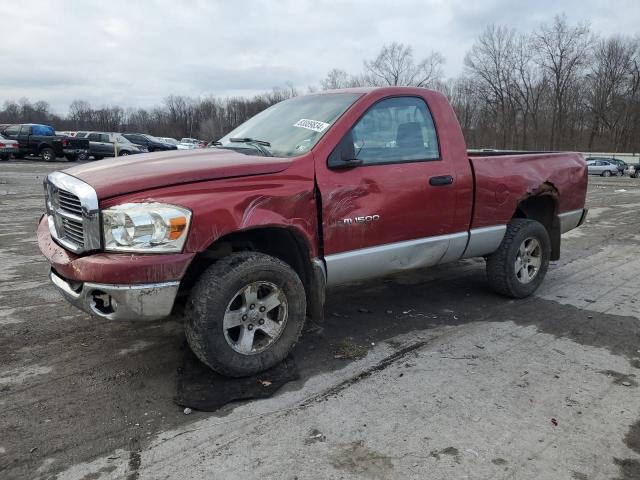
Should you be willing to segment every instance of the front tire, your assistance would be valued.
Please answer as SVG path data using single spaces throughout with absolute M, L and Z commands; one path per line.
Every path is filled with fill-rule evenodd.
M 301 280 L 291 267 L 277 258 L 257 252 L 238 252 L 217 261 L 202 274 L 192 291 L 186 307 L 185 334 L 192 351 L 204 363 L 214 370 L 224 375 L 235 377 L 249 376 L 270 368 L 284 360 L 297 342 L 302 330 L 306 314 L 306 296 Z
M 606 170 L 602 172 L 602 176 L 605 177 L 610 177 L 611 175 L 611 171 L 607 170 Z
M 544 226 L 537 221 L 517 218 L 512 220 L 507 226 L 507 230 L 498 250 L 488 257 L 486 267 L 488 280 L 492 289 L 501 294 L 514 298 L 523 298 L 532 294 L 542 282 L 548 269 L 550 254 L 550 241 L 548 233 Z

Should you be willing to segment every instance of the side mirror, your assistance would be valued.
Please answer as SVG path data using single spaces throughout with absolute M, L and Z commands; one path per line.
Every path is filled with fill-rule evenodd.
M 362 160 L 357 159 L 353 142 L 353 137 L 350 130 L 341 140 L 331 153 L 328 158 L 327 166 L 331 169 L 344 169 L 356 167 L 363 164 Z

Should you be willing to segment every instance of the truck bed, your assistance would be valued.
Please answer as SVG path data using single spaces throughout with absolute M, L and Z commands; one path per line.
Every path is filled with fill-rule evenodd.
M 507 223 L 520 202 L 529 196 L 542 194 L 547 195 L 555 202 L 556 214 L 582 209 L 585 201 L 587 184 L 586 180 L 587 168 L 582 154 L 571 152 L 501 152 L 469 152 L 469 160 L 474 178 L 474 207 L 471 224 L 471 228 L 478 228 Z

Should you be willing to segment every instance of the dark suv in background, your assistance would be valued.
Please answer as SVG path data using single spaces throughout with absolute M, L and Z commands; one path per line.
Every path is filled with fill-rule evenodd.
M 164 142 L 150 135 L 144 134 L 130 133 L 122 134 L 126 139 L 133 143 L 141 146 L 146 147 L 149 152 L 171 150 L 177 150 L 177 146 L 169 143 Z
M 100 160 L 106 157 L 112 157 L 116 156 L 116 145 L 117 147 L 117 156 L 123 156 L 141 153 L 146 153 L 148 150 L 144 147 L 133 143 L 127 139 L 120 133 L 98 132 L 93 132 L 81 131 L 76 133 L 75 138 L 83 138 L 89 140 L 90 155 L 96 160 Z

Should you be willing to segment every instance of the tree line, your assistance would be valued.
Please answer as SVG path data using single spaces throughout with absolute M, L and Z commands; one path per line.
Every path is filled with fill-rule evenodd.
M 640 37 L 619 34 L 603 37 L 595 35 L 587 23 L 570 24 L 565 16 L 561 15 L 529 32 L 519 32 L 506 26 L 489 25 L 475 41 L 464 60 L 464 70 L 458 77 L 443 79 L 444 57 L 438 52 L 432 52 L 422 59 L 415 59 L 411 46 L 395 42 L 384 46 L 375 58 L 363 62 L 361 71 L 355 73 L 333 68 L 319 83 L 320 87 L 309 87 L 309 91 L 362 86 L 385 86 L 404 85 L 433 88 L 442 91 L 450 100 L 458 116 L 469 147 L 529 150 L 559 150 L 640 152 Z M 149 109 L 106 106 L 95 108 L 82 99 L 73 101 L 66 116 L 55 115 L 44 101 L 32 103 L 27 99 L 5 102 L 0 114 L 0 123 L 46 123 L 54 125 L 57 130 L 89 130 L 145 132 L 160 136 L 218 139 L 244 121 L 274 103 L 298 95 L 298 91 L 290 85 L 248 98 L 193 98 L 172 95 L 164 99 L 161 105 Z

